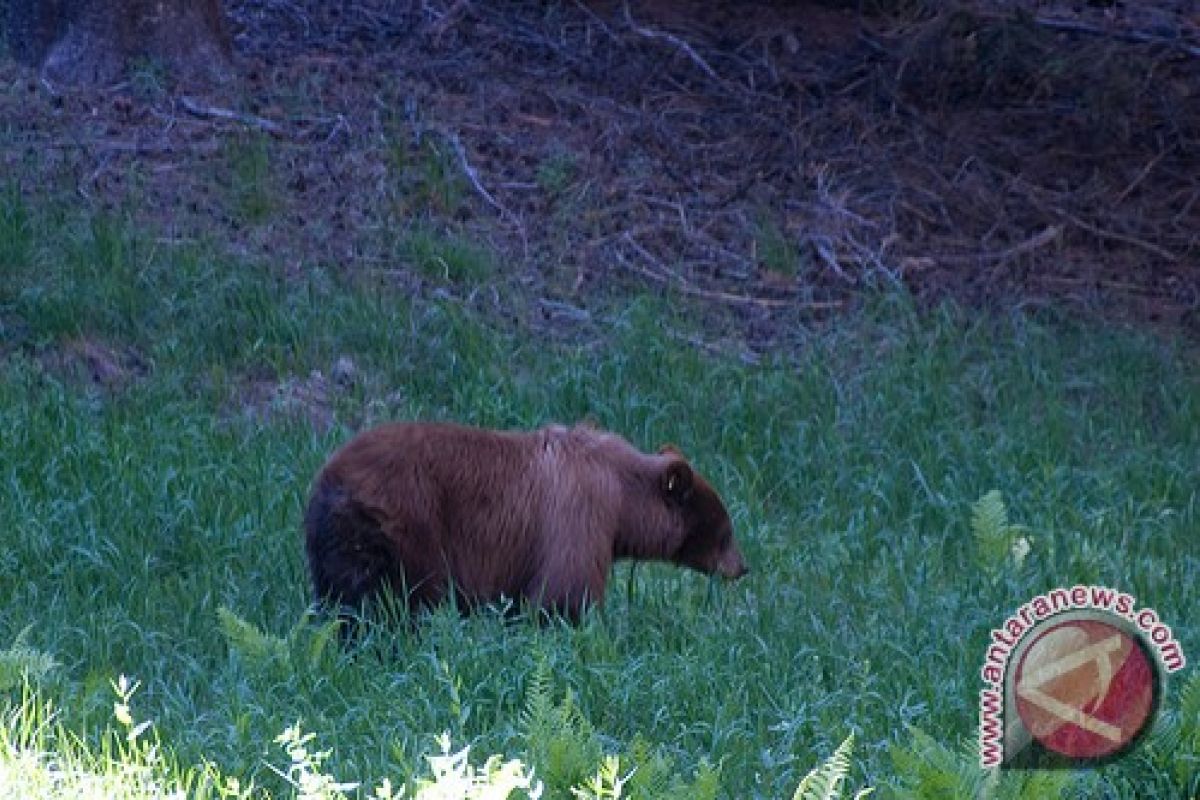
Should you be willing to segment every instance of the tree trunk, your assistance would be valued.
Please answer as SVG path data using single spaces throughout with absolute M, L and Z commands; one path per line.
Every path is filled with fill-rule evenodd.
M 49 80 L 67 83 L 105 82 L 118 78 L 131 58 L 143 57 L 158 60 L 182 79 L 223 80 L 230 74 L 231 45 L 223 21 L 220 0 L 7 0 L 9 8 L 8 40 L 13 54 L 23 61 L 40 67 Z

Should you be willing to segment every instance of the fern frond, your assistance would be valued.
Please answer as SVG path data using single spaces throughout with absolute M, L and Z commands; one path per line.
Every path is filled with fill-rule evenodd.
M 983 543 L 1005 538 L 1009 532 L 1009 524 L 1006 506 L 1000 491 L 993 489 L 983 495 L 972 506 L 971 528 L 977 542 Z
M 554 705 L 552 693 L 553 685 L 548 659 L 542 654 L 538 658 L 533 671 L 530 676 L 526 694 L 525 704 L 519 716 L 519 722 L 527 739 L 534 739 L 552 723 Z
M 894 771 L 901 784 L 893 789 L 894 797 L 916 799 L 932 796 L 959 797 L 980 797 L 988 774 L 979 767 L 977 754 L 969 747 L 963 752 L 957 752 L 938 742 L 919 728 L 909 726 L 911 740 L 907 745 L 893 744 L 891 750 Z
M 715 800 L 719 796 L 721 787 L 719 766 L 715 767 L 707 762 L 702 760 L 690 785 L 682 787 L 683 791 L 677 796 L 681 798 L 686 797 L 690 800 Z
M 37 682 L 59 666 L 58 662 L 50 654 L 25 644 L 30 628 L 26 627 L 16 637 L 11 647 L 0 651 L 0 692 L 18 687 L 27 682 Z
M 1200 673 L 1194 672 L 1184 684 L 1180 691 L 1177 712 L 1180 718 L 1190 728 L 1193 733 L 1200 733 Z
M 1024 529 L 1009 522 L 1007 509 L 1000 491 L 992 489 L 972 504 L 971 525 L 978 560 L 981 566 L 993 569 L 1001 566 L 1010 555 L 1019 565 L 1031 549 L 1029 540 L 1021 535 Z
M 228 608 L 222 605 L 217 608 L 217 616 L 220 629 L 230 649 L 246 659 L 250 663 L 259 665 L 279 659 L 287 658 L 287 644 L 284 639 L 263 632 L 255 626 Z
M 852 732 L 824 762 L 813 769 L 802 779 L 791 800 L 837 800 L 841 795 L 841 786 L 850 768 L 854 737 Z
M 551 792 L 557 789 L 566 790 L 587 779 L 602 755 L 600 741 L 592 725 L 576 702 L 572 693 L 568 689 L 561 702 L 554 702 L 553 685 L 549 664 L 545 658 L 540 658 L 529 679 L 525 705 L 519 720 L 529 760 Z
M 1200 673 L 1193 673 L 1181 689 L 1177 708 L 1172 716 L 1176 723 L 1172 726 L 1174 737 L 1172 753 L 1177 759 L 1176 769 L 1182 772 L 1185 760 L 1190 761 L 1196 771 L 1200 773 L 1200 733 Z
M 622 760 L 631 765 L 628 783 L 630 797 L 661 798 L 667 796 L 670 790 L 674 766 L 670 758 L 655 750 L 639 732 L 634 738 Z

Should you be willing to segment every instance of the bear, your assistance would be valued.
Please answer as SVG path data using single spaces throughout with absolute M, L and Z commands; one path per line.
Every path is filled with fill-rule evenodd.
M 658 454 L 644 454 L 618 435 L 588 425 L 552 425 L 533 431 L 498 431 L 445 422 L 396 422 L 359 433 L 330 457 L 314 480 L 304 519 L 305 546 L 312 585 L 318 605 L 337 609 L 344 619 L 359 613 L 386 588 L 405 601 L 411 613 L 454 599 L 465 610 L 507 598 L 577 622 L 588 606 L 602 606 L 610 568 L 617 559 L 663 560 L 726 579 L 738 579 L 749 570 L 734 538 L 731 519 L 719 495 L 673 446 L 664 446 Z

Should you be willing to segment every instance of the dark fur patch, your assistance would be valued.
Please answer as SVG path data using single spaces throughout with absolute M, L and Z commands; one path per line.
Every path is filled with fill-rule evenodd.
M 380 524 L 355 503 L 344 489 L 322 484 L 313 493 L 305 518 L 306 546 L 311 578 L 317 598 L 325 602 L 355 606 L 381 589 L 387 576 L 391 555 Z

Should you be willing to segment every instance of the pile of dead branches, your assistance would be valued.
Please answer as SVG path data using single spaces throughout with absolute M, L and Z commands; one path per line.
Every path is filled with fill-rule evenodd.
M 119 205 L 122 176 L 137 164 L 144 208 L 166 209 L 179 239 L 219 236 L 248 253 L 261 252 L 290 270 L 330 264 L 404 281 L 406 285 L 505 305 L 504 312 L 545 314 L 566 324 L 587 318 L 595 295 L 651 286 L 699 299 L 753 345 L 772 343 L 802 319 L 849 306 L 873 287 L 903 284 L 918 295 L 971 302 L 1062 303 L 1121 316 L 1198 325 L 1200 288 L 1200 23 L 1185 3 L 1138 4 L 1133 12 L 1094 9 L 1087 15 L 1041 2 L 1028 12 L 981 0 L 944 12 L 900 2 L 906 13 L 865 15 L 856 3 L 492 3 L 479 0 L 366 0 L 338 5 L 310 0 L 246 0 L 228 3 L 241 79 L 236 97 L 182 97 L 137 74 L 108 98 L 57 96 L 44 109 L 21 101 L 29 150 L 49 153 L 41 168 L 76 179 L 83 195 Z M 412 233 L 432 231 L 499 250 L 503 267 L 487 283 L 458 286 L 413 267 Z M 231 211 L 261 156 L 265 223 Z
M 1155 18 L 1145 4 L 1121 19 L 1040 6 L 1042 16 L 979 6 L 901 20 L 820 4 L 500 4 L 460 1 L 446 3 L 355 5 L 350 11 L 286 5 L 301 24 L 292 47 L 356 48 L 364 59 L 392 60 L 404 71 L 429 133 L 443 137 L 489 217 L 534 256 L 551 288 L 570 296 L 593 284 L 633 278 L 768 315 L 775 309 L 838 307 L 864 286 L 901 280 L 920 294 L 950 295 L 980 301 L 1002 292 L 1027 301 L 1064 297 L 1153 316 L 1182 318 L 1197 309 L 1200 247 L 1200 54 L 1182 4 L 1164 4 Z

